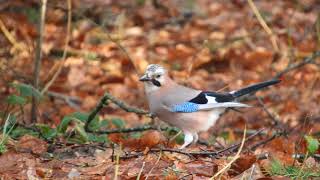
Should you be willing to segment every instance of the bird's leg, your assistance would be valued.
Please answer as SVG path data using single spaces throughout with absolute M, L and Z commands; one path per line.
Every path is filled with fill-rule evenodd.
M 183 149 L 191 143 L 192 143 L 193 139 L 193 137 L 192 133 L 188 132 L 184 132 L 185 135 L 184 140 L 184 144 L 178 149 Z
M 198 133 L 194 133 L 193 136 L 193 142 L 195 145 L 198 141 Z

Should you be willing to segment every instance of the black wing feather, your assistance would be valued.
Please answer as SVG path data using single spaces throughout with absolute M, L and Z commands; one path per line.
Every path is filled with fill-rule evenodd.
M 231 102 L 235 99 L 234 98 L 231 94 L 227 93 L 220 93 L 205 91 L 207 92 L 203 92 L 208 96 L 215 97 L 215 100 L 218 102 Z
M 234 92 L 230 93 L 220 93 L 207 91 L 203 91 L 201 92 L 195 97 L 189 101 L 187 101 L 193 103 L 198 104 L 207 104 L 208 102 L 207 96 L 215 97 L 215 100 L 217 103 L 232 102 L 237 98 L 244 95 L 251 93 L 266 87 L 272 85 L 276 84 L 280 82 L 281 81 L 277 79 L 274 79 L 267 81 L 251 85 L 251 86 L 246 87 Z
M 205 97 L 208 96 L 215 97 L 215 101 L 219 103 L 220 102 L 231 102 L 235 99 L 234 98 L 231 94 L 225 94 L 213 92 L 205 91 L 203 91 L 200 93 L 194 98 L 189 101 L 190 102 L 198 104 L 206 104 L 208 101 L 209 100 Z

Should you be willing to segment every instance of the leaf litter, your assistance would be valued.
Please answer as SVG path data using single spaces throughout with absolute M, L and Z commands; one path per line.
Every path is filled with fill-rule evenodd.
M 59 77 L 49 90 L 65 95 L 66 99 L 59 99 L 55 96 L 41 101 L 38 111 L 41 121 L 53 128 L 58 126 L 65 116 L 77 111 L 88 112 L 92 110 L 106 91 L 131 105 L 147 110 L 142 84 L 137 79 L 148 63 L 160 63 L 172 70 L 171 74 L 177 81 L 199 89 L 218 90 L 227 91 L 270 78 L 293 63 L 299 63 L 302 58 L 319 49 L 318 35 L 313 27 L 318 17 L 317 10 L 319 4 L 315 0 L 294 2 L 280 1 L 254 1 L 264 19 L 277 36 L 281 55 L 276 55 L 267 35 L 261 27 L 246 1 L 231 1 L 227 3 L 218 1 L 194 1 L 191 19 L 186 13 L 178 1 L 142 1 L 140 6 L 137 2 L 93 1 L 75 0 L 74 17 L 67 61 Z M 0 176 L 5 179 L 46 179 L 78 178 L 91 179 L 113 179 L 116 172 L 118 179 L 145 179 L 208 179 L 229 163 L 234 154 L 224 155 L 218 159 L 214 157 L 189 156 L 173 152 L 151 152 L 155 148 L 163 147 L 178 148 L 179 140 L 167 143 L 172 134 L 152 130 L 140 133 L 123 134 L 119 133 L 109 135 L 105 142 L 94 146 L 90 143 L 79 144 L 70 143 L 68 137 L 60 137 L 53 141 L 36 136 L 24 135 L 19 140 L 8 143 L 9 150 L 0 156 Z M 257 107 L 242 112 L 231 111 L 224 115 L 213 129 L 200 135 L 201 139 L 210 141 L 215 146 L 198 144 L 187 148 L 188 151 L 216 151 L 240 141 L 245 123 L 250 131 L 267 127 L 265 134 L 257 136 L 245 145 L 245 148 L 258 143 L 275 134 L 278 128 L 290 131 L 285 136 L 277 137 L 267 143 L 249 151 L 242 152 L 240 156 L 223 175 L 222 179 L 243 179 L 248 178 L 259 179 L 283 179 L 287 178 L 284 170 L 288 171 L 292 164 L 315 170 L 319 167 L 319 160 L 310 156 L 303 162 L 293 159 L 294 155 L 319 154 L 319 110 L 318 105 L 320 101 L 319 68 L 314 64 L 309 64 L 283 76 L 282 84 L 257 94 L 274 117 L 280 121 L 281 127 L 273 127 L 270 118 L 255 100 L 249 102 Z M 33 41 L 37 34 L 34 22 L 35 1 L 25 2 L 13 0 L 11 6 L 7 7 L 0 14 L 0 18 L 18 43 L 23 43 L 24 50 L 17 52 L 1 33 L 0 40 L 3 48 L 0 67 L 1 81 L 0 100 L 14 93 L 19 97 L 19 93 L 8 82 L 30 84 L 32 75 L 30 65 L 33 60 Z M 44 46 L 44 54 L 41 78 L 44 82 L 53 65 L 60 59 L 59 52 L 63 49 L 66 30 L 64 2 L 53 1 L 48 7 Z M 150 123 L 150 119 L 140 115 L 125 112 L 116 106 L 108 105 L 100 113 L 100 121 L 109 122 L 104 128 L 128 128 Z M 81 132 L 81 123 L 72 120 L 65 131 L 71 135 Z M 273 159 L 277 159 L 283 164 L 277 174 L 270 173 L 270 166 L 275 165 Z M 69 97 L 78 97 L 81 103 L 70 107 Z M 116 153 L 128 158 L 120 159 L 118 173 L 116 169 Z M 25 121 L 28 117 L 28 106 L 18 118 Z M 131 59 L 120 49 L 119 44 L 125 48 Z M 15 8 L 26 8 L 26 12 L 18 12 Z M 100 26 L 93 25 L 90 19 L 95 19 Z M 268 152 L 268 156 L 261 160 L 259 156 Z M 87 17 L 79 15 L 80 10 L 85 12 Z M 14 112 L 19 112 L 18 108 L 9 108 Z M 0 109 L 5 109 L 4 104 L 0 104 Z M 111 119 L 122 119 L 115 122 Z M 118 150 L 120 143 L 123 149 Z M 14 133 L 19 134 L 17 128 Z

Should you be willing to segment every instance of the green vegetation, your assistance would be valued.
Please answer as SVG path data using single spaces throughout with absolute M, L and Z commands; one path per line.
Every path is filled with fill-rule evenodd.
M 319 141 L 311 136 L 305 136 L 305 139 L 307 143 L 307 153 L 303 162 L 300 166 L 296 165 L 284 166 L 279 160 L 275 159 L 274 158 L 271 162 L 270 168 L 268 169 L 268 173 L 271 175 L 285 176 L 294 179 L 305 179 L 320 178 L 320 170 L 315 167 L 310 167 L 305 165 L 306 159 L 315 153 L 319 148 Z

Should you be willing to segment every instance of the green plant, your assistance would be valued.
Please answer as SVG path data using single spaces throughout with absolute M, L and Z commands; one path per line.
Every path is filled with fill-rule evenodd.
M 279 160 L 275 159 L 274 158 L 271 162 L 270 168 L 268 169 L 268 173 L 271 175 L 277 175 L 289 177 L 293 179 L 305 179 L 320 178 L 320 170 L 310 167 L 306 167 L 305 164 L 305 160 L 316 152 L 319 148 L 319 141 L 311 136 L 305 136 L 305 139 L 307 143 L 307 152 L 305 156 L 305 158 L 301 166 L 295 165 L 297 166 L 289 165 L 291 166 L 286 166 L 282 164 Z
M 6 144 L 7 141 L 10 133 L 13 129 L 15 125 L 16 122 L 14 117 L 11 116 L 10 113 L 9 113 L 6 119 L 5 124 L 3 128 L 2 136 L 0 140 L 0 154 L 1 154 L 7 151 Z
M 286 166 L 282 164 L 279 160 L 275 159 L 274 158 L 271 162 L 270 169 L 269 167 L 268 172 L 270 175 L 277 176 L 285 176 L 294 179 L 300 179 L 298 180 L 304 179 L 319 178 L 320 176 L 320 171 L 309 167 L 305 167 L 291 166 Z

